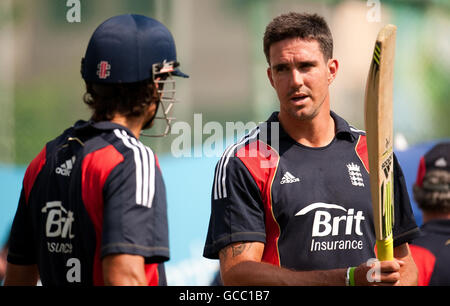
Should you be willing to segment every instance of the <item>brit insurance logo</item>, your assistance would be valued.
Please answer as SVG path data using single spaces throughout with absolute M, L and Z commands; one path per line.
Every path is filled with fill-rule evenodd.
M 72 232 L 72 225 L 75 220 L 73 212 L 64 208 L 61 201 L 52 201 L 47 203 L 41 210 L 42 214 L 47 214 L 45 229 L 45 234 L 47 238 L 47 247 L 49 252 L 54 253 L 72 253 L 73 248 L 70 242 L 75 236 Z M 51 241 L 52 238 L 56 238 L 57 240 Z M 66 241 L 62 243 L 61 238 Z
M 75 236 L 72 232 L 72 226 L 75 220 L 74 213 L 63 206 L 61 201 L 49 201 L 41 210 L 41 212 L 46 215 L 45 233 L 48 253 L 52 253 L 62 255 L 66 261 L 65 266 L 67 270 L 66 279 L 68 283 L 81 283 L 81 259 L 69 256 L 74 252 L 74 248 L 71 242 Z
M 362 211 L 357 211 L 353 208 L 346 209 L 342 206 L 335 204 L 316 202 L 305 207 L 296 213 L 295 216 L 305 216 L 309 214 L 314 214 L 312 229 L 310 250 L 311 252 L 320 251 L 345 250 L 359 250 L 363 249 L 363 240 L 359 239 L 363 236 L 362 223 L 366 220 Z

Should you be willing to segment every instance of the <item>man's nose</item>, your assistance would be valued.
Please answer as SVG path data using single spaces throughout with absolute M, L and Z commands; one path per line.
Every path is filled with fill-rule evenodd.
M 291 73 L 292 73 L 291 81 L 292 85 L 293 86 L 297 87 L 301 87 L 303 85 L 303 81 L 304 82 L 302 73 L 297 69 L 293 69 Z

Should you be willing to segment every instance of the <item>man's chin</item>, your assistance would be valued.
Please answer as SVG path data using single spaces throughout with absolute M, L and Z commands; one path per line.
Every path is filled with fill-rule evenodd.
M 317 112 L 309 111 L 305 108 L 301 108 L 303 109 L 288 112 L 289 116 L 293 119 L 301 121 L 309 121 L 316 117 L 317 116 Z

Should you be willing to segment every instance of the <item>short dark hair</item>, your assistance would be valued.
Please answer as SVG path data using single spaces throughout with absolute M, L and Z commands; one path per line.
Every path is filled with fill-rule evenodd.
M 94 111 L 91 119 L 97 122 L 102 121 L 108 121 L 112 119 L 116 113 L 118 113 L 126 117 L 138 117 L 143 115 L 148 106 L 153 102 L 159 101 L 158 94 L 156 87 L 152 80 L 143 81 L 132 83 L 117 83 L 113 84 L 107 83 L 100 83 L 86 82 L 86 92 L 83 98 L 84 102 Z
M 272 20 L 267 26 L 264 35 L 263 43 L 264 45 L 264 52 L 268 63 L 270 64 L 270 49 L 271 45 L 282 40 L 292 38 L 299 38 L 307 40 L 314 40 L 318 41 L 321 50 L 324 56 L 325 60 L 332 58 L 333 54 L 333 40 L 331 32 L 324 18 L 316 14 L 290 12 L 289 13 L 280 15 Z
M 420 209 L 430 212 L 435 212 L 450 213 L 450 172 L 443 170 L 430 170 L 425 174 L 421 187 L 416 182 L 413 186 L 413 192 L 414 198 Z

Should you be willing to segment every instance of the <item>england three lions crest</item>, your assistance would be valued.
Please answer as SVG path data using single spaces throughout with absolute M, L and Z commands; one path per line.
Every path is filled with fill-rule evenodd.
M 362 175 L 360 171 L 360 166 L 352 162 L 353 163 L 347 164 L 347 165 L 349 176 L 351 182 L 353 186 L 357 186 L 364 187 L 364 183 Z

